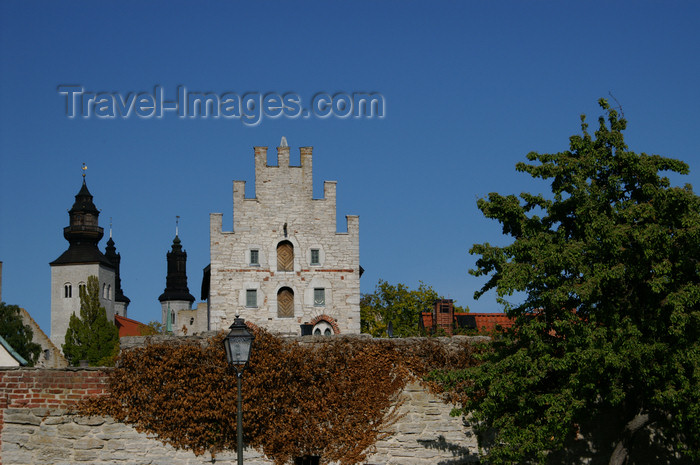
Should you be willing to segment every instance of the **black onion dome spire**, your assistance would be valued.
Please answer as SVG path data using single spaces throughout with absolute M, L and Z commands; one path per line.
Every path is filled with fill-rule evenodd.
M 187 283 L 186 266 L 187 254 L 182 248 L 181 242 L 177 234 L 173 241 L 172 250 L 167 253 L 167 266 L 166 287 L 163 294 L 160 295 L 158 299 L 162 302 L 167 301 L 185 301 L 194 302 L 195 298 L 190 294 Z
M 84 214 L 91 214 L 95 216 L 95 217 L 99 216 L 99 211 L 96 207 L 93 202 L 93 197 L 89 191 L 86 184 L 85 178 L 83 178 L 83 183 L 81 189 L 75 197 L 75 202 L 72 207 L 68 214 L 72 214 L 80 212 Z
M 80 263 L 100 263 L 113 269 L 112 263 L 102 254 L 97 245 L 104 235 L 104 230 L 98 224 L 99 211 L 93 203 L 93 197 L 88 190 L 84 177 L 81 189 L 75 197 L 75 201 L 69 212 L 69 226 L 64 228 L 64 237 L 69 243 L 69 249 L 56 260 L 50 263 L 54 265 Z
M 128 304 L 130 303 L 130 299 L 125 296 L 121 287 L 120 270 L 120 263 L 121 259 L 120 254 L 116 252 L 115 244 L 111 236 L 111 228 L 110 230 L 110 237 L 107 243 L 105 251 L 105 256 L 113 265 L 115 269 L 115 292 L 114 294 L 116 302 L 122 302 Z

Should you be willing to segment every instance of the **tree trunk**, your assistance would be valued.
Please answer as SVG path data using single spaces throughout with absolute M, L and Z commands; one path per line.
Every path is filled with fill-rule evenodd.
M 626 463 L 628 456 L 628 443 L 635 433 L 649 422 L 649 415 L 647 414 L 638 413 L 625 427 L 622 432 L 621 437 L 610 457 L 609 465 L 622 465 Z

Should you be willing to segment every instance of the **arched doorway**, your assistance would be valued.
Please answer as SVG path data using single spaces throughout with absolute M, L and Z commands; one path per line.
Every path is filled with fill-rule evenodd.
M 294 293 L 292 289 L 288 287 L 283 287 L 278 291 L 277 296 L 277 316 L 280 318 L 294 318 Z
M 291 242 L 287 241 L 283 241 L 278 244 L 277 249 L 277 271 L 293 271 L 294 259 L 294 248 Z

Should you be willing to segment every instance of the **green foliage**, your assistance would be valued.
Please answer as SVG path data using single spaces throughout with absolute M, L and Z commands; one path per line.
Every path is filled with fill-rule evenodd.
M 33 332 L 30 326 L 24 324 L 21 318 L 19 306 L 13 305 L 8 305 L 4 302 L 0 302 L 0 335 L 9 343 L 12 348 L 28 362 L 29 366 L 33 366 L 37 361 L 41 353 L 41 348 L 39 344 L 32 342 Z
M 165 325 L 160 322 L 154 320 L 145 325 L 140 327 L 140 332 L 142 336 L 166 334 L 166 330 Z
M 87 360 L 90 366 L 112 366 L 119 351 L 119 342 L 118 331 L 114 323 L 108 320 L 105 309 L 99 303 L 99 282 L 97 276 L 89 276 L 85 287 L 80 286 L 80 298 L 81 302 L 80 317 L 73 314 L 71 315 L 63 346 L 64 355 L 71 365 L 76 366 L 83 360 Z
M 375 337 L 386 337 L 389 323 L 393 325 L 393 335 L 399 337 L 419 336 L 419 316 L 421 312 L 432 310 L 434 301 L 442 298 L 432 287 L 421 282 L 417 290 L 411 290 L 405 285 L 401 283 L 394 285 L 380 279 L 373 293 L 363 295 L 360 302 L 361 318 L 361 332 L 370 334 Z M 455 311 L 464 311 L 460 308 L 455 306 Z
M 700 199 L 689 186 L 672 187 L 662 171 L 686 174 L 689 167 L 681 161 L 629 151 L 622 138 L 626 123 L 603 99 L 599 103 L 608 116 L 599 118 L 599 127 L 592 137 L 582 116 L 582 134 L 570 137 L 570 150 L 554 154 L 529 153 L 527 159 L 534 164 L 517 163 L 516 170 L 550 182 L 551 195 L 502 196 L 493 192 L 477 203 L 483 214 L 502 223 L 504 234 L 512 236 L 512 244 L 500 248 L 487 243 L 474 245 L 470 252 L 479 255 L 473 275 L 489 277 L 477 297 L 494 288 L 510 316 L 518 319 L 514 328 L 485 352 L 483 365 L 441 377 L 446 387 L 460 390 L 464 411 L 471 413 L 490 464 L 543 463 L 576 448 L 608 454 L 612 465 L 642 454 L 641 463 L 670 463 L 669 448 L 700 460 Z M 527 296 L 521 304 L 506 303 L 505 299 L 517 292 Z M 607 437 L 595 436 L 602 424 L 608 425 Z M 650 426 L 657 433 L 650 436 L 643 426 Z M 645 443 L 646 452 L 634 448 Z

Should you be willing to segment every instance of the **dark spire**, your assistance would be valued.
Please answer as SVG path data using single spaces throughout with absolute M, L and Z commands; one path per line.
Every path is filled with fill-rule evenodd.
M 130 303 L 130 299 L 125 296 L 121 287 L 120 270 L 120 262 L 121 258 L 119 253 L 116 253 L 116 249 L 114 245 L 115 244 L 111 236 L 111 229 L 110 231 L 110 237 L 107 243 L 105 251 L 105 256 L 113 265 L 115 269 L 115 292 L 114 294 L 116 302 L 122 302 L 128 305 Z
M 98 222 L 99 212 L 93 202 L 93 197 L 90 193 L 83 176 L 83 182 L 80 190 L 75 197 L 75 201 L 69 212 L 69 226 L 64 228 L 64 237 L 69 243 L 69 249 L 50 265 L 77 263 L 101 263 L 113 269 L 112 263 L 101 253 L 97 246 L 104 234 L 103 228 L 99 227 Z
M 187 253 L 183 251 L 179 237 L 176 235 L 173 241 L 172 250 L 167 253 L 167 268 L 166 287 L 164 293 L 159 296 L 159 301 L 174 301 L 176 300 L 194 302 L 195 298 L 189 293 L 187 282 L 186 267 Z

